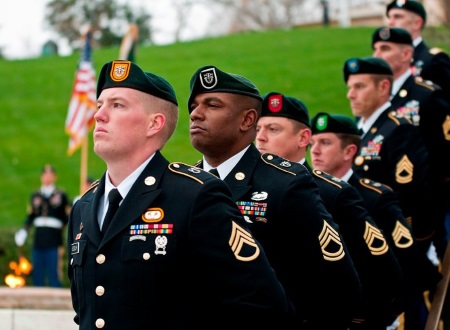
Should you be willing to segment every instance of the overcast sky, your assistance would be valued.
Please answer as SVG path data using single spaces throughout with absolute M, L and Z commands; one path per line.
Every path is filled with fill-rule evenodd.
M 41 52 L 43 44 L 49 40 L 52 36 L 51 32 L 44 29 L 44 13 L 45 5 L 50 0 L 10 0 L 0 11 L 0 47 L 5 58 L 10 59 L 30 58 L 39 56 Z M 152 14 L 152 25 L 155 30 L 154 39 L 155 43 L 160 44 L 171 42 L 173 34 L 174 24 L 169 24 L 176 19 L 170 6 L 171 0 L 119 0 L 138 7 L 149 7 L 148 11 Z M 195 21 L 195 29 L 190 30 L 191 38 L 199 37 L 204 29 Z M 67 55 L 71 50 L 65 45 L 59 44 L 59 50 L 61 55 Z

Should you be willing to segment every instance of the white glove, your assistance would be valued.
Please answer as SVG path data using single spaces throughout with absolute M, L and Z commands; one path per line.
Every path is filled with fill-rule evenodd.
M 15 233 L 15 242 L 18 247 L 22 247 L 24 244 L 26 240 L 28 234 L 26 230 L 23 228 L 19 230 Z

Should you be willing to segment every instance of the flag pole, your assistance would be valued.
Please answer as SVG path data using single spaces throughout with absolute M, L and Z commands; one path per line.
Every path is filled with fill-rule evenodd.
M 80 191 L 79 195 L 81 196 L 86 188 L 85 185 L 86 180 L 87 182 L 87 177 L 88 157 L 88 135 L 86 134 L 83 139 L 81 146 L 80 168 Z

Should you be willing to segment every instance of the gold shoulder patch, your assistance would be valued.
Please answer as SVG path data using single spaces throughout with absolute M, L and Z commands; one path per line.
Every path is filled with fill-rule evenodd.
M 364 239 L 372 255 L 382 255 L 386 253 L 388 251 L 389 247 L 381 231 L 366 221 L 366 227 L 364 235 Z
M 372 190 L 378 193 L 378 194 L 382 194 L 384 189 L 392 191 L 392 190 L 393 189 L 388 186 L 379 182 L 374 181 L 367 178 L 361 178 L 359 181 L 362 187 Z
M 442 125 L 443 131 L 443 133 L 445 140 L 450 141 L 450 115 L 447 115 Z
M 202 184 L 208 179 L 209 179 L 213 176 L 209 173 L 208 173 L 202 169 L 194 166 L 179 162 L 172 162 L 174 163 L 170 163 L 168 167 L 170 171 L 190 178 Z
M 338 261 L 344 257 L 345 253 L 343 245 L 341 238 L 339 234 L 330 224 L 323 220 L 323 227 L 321 232 L 319 236 L 319 241 L 323 255 L 324 259 L 330 261 Z
M 439 54 L 440 53 L 445 52 L 442 48 L 434 47 L 430 49 L 429 52 L 430 54 L 435 55 Z
M 413 244 L 413 237 L 411 231 L 406 227 L 399 221 L 397 220 L 395 227 L 392 233 L 392 235 L 395 245 L 399 248 L 407 248 Z
M 274 154 L 266 153 L 265 153 L 261 155 L 261 159 L 267 164 L 272 166 L 284 172 L 294 175 L 296 175 L 295 168 L 298 166 L 304 166 L 302 165 L 288 160 Z
M 340 188 L 342 188 L 342 183 L 343 181 L 338 178 L 327 173 L 319 170 L 313 170 L 313 175 L 318 178 L 329 183 L 334 185 Z
M 404 156 L 400 159 L 396 165 L 396 181 L 401 184 L 404 184 L 412 182 L 413 178 L 413 174 L 414 166 L 407 156 L 408 155 L 402 155 Z
M 260 249 L 258 245 L 250 233 L 242 227 L 232 221 L 232 229 L 229 241 L 229 244 L 237 260 L 248 262 L 254 260 L 258 257 L 260 253 Z

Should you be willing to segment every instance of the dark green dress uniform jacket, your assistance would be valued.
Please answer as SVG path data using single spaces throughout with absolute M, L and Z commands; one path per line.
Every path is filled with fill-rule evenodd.
M 318 187 L 325 206 L 333 217 L 334 221 L 338 224 L 359 275 L 363 292 L 363 299 L 352 322 L 354 327 L 364 323 L 365 328 L 385 330 L 403 311 L 398 311 L 395 302 L 402 298 L 400 288 L 403 281 L 403 273 L 396 257 L 385 235 L 371 216 L 365 206 L 364 202 L 356 189 L 348 183 L 321 171 L 311 170 Z M 310 169 L 309 163 L 305 163 L 306 168 Z
M 268 257 L 287 293 L 296 307 L 298 321 L 307 329 L 344 329 L 350 320 L 355 306 L 360 298 L 360 283 L 355 269 L 338 227 L 324 207 L 317 186 L 311 175 L 304 166 L 271 154 L 260 154 L 256 147 L 252 144 L 235 167 L 224 179 L 232 191 L 233 198 L 250 224 L 251 231 L 264 247 Z
M 404 308 L 410 303 L 412 298 L 431 288 L 434 288 L 441 276 L 426 255 L 418 251 L 417 243 L 412 232 L 412 228 L 407 222 L 403 215 L 399 202 L 391 188 L 381 183 L 365 178 L 361 178 L 354 172 L 347 182 L 357 189 L 364 201 L 368 210 L 380 229 L 382 229 L 394 252 L 402 268 L 404 276 L 403 295 L 404 299 L 400 308 Z
M 422 81 L 421 78 L 417 78 L 410 76 L 404 83 L 398 92 L 391 100 L 392 108 L 396 110 L 397 114 L 407 117 L 414 125 L 419 127 L 420 131 L 428 149 L 432 179 L 437 180 L 442 183 L 446 181 L 450 181 L 450 161 L 448 156 L 450 153 L 450 103 L 446 100 L 442 89 L 430 81 Z
M 354 162 L 353 169 L 359 176 L 368 178 L 385 184 L 391 187 L 399 200 L 404 216 L 411 225 L 416 239 L 424 241 L 430 240 L 433 235 L 433 221 L 428 214 L 429 208 L 426 203 L 428 197 L 427 184 L 429 173 L 429 162 L 427 150 L 418 128 L 405 118 L 397 115 L 390 106 L 382 113 L 362 139 L 359 153 Z
M 443 89 L 448 100 L 450 101 L 450 58 L 446 52 L 439 48 L 431 48 L 423 41 L 414 48 L 413 62 L 412 66 L 413 72 L 416 76 L 420 76 L 425 80 L 429 80 L 438 85 Z
M 68 221 L 68 214 L 70 207 L 68 196 L 63 190 L 56 188 L 49 197 L 44 196 L 40 190 L 40 189 L 33 192 L 30 198 L 30 211 L 25 222 L 25 226 L 28 227 L 34 226 L 35 228 L 33 247 L 39 249 L 55 248 L 63 245 L 63 229 Z M 45 218 L 51 218 L 50 221 L 45 221 Z
M 436 234 L 445 236 L 444 219 L 446 210 L 450 210 L 450 161 L 448 156 L 450 153 L 450 104 L 443 95 L 443 90 L 438 86 L 429 81 L 424 81 L 420 78 L 415 78 L 410 76 L 405 82 L 391 101 L 392 107 L 400 115 L 406 116 L 414 125 L 418 126 L 427 147 L 430 165 L 430 203 L 433 207 L 428 208 L 429 215 L 430 220 L 435 222 L 436 230 Z M 442 258 L 446 247 L 446 238 L 444 237 L 440 242 L 434 241 L 439 254 Z
M 210 174 L 182 163 L 170 163 L 157 152 L 124 199 L 102 239 L 99 228 L 97 214 L 100 199 L 104 193 L 105 177 L 76 202 L 70 215 L 68 237 L 70 262 L 68 267 L 75 318 L 81 329 L 190 329 L 211 329 L 217 325 L 209 323 L 214 319 L 224 329 L 247 329 L 253 326 L 261 328 L 268 322 L 283 322 L 292 308 L 261 247 L 249 231 L 225 184 Z

